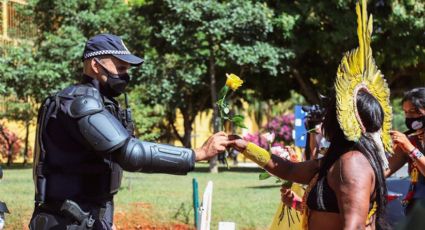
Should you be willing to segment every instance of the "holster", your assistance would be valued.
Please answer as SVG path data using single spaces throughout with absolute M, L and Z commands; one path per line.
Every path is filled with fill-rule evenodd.
M 92 217 L 91 213 L 83 211 L 78 204 L 70 200 L 65 200 L 60 209 L 63 213 L 72 219 L 76 221 L 76 224 L 74 224 L 67 226 L 67 230 L 88 230 L 92 229 L 95 221 Z
M 65 202 L 61 203 L 56 203 L 42 204 L 36 208 L 36 214 L 31 221 L 30 225 L 30 229 L 35 230 L 47 230 L 53 227 L 60 227 L 61 229 L 74 230 L 89 230 L 93 229 L 94 223 L 97 220 L 101 221 L 104 217 L 106 209 L 102 207 L 98 208 L 94 208 L 87 212 L 83 211 L 80 206 L 76 203 L 70 200 L 66 200 Z

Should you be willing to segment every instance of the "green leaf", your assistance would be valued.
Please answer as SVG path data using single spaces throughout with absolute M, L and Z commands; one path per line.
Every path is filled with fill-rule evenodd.
M 244 123 L 244 116 L 240 115 L 236 115 L 232 117 L 231 120 L 236 127 L 245 128 L 247 128 Z
M 235 115 L 232 117 L 232 121 L 236 123 L 239 123 L 244 121 L 244 116 L 240 115 Z
M 236 127 L 247 129 L 247 126 L 243 125 L 245 124 L 238 123 L 234 123 Z
M 269 178 L 272 176 L 267 172 L 266 171 L 259 174 L 259 180 L 264 180 Z

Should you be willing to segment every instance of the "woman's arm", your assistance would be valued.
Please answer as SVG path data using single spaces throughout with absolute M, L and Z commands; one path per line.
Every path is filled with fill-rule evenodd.
M 341 229 L 365 229 L 367 219 L 369 210 L 370 198 L 374 188 L 374 172 L 368 160 L 359 151 L 351 151 L 341 156 L 339 160 L 335 162 L 334 166 L 330 170 L 328 174 L 328 182 L 330 186 L 335 192 L 338 202 L 338 206 L 340 211 L 340 215 L 343 224 Z
M 394 145 L 394 155 L 388 158 L 389 164 L 389 169 L 385 170 L 385 177 L 389 177 L 390 176 L 397 171 L 406 163 L 408 158 L 406 154 L 396 145 Z
M 410 141 L 405 134 L 402 133 L 397 131 L 391 131 L 391 134 L 394 144 L 398 146 L 405 155 L 406 156 L 410 157 L 416 165 L 421 174 L 425 176 L 425 158 L 422 152 L 419 151 Z
M 423 176 L 425 176 L 425 158 L 422 152 L 421 152 L 416 148 L 410 152 L 409 155 L 409 156 L 413 161 L 416 165 L 418 169 Z
M 309 136 L 309 141 L 310 155 L 310 159 L 317 159 L 318 157 L 318 146 L 316 142 L 316 133 L 312 132 L 308 134 Z
M 259 147 L 252 143 L 246 141 L 242 139 L 239 139 L 230 141 L 230 145 L 246 156 L 246 157 L 255 162 L 266 170 L 272 174 L 281 178 L 287 180 L 303 184 L 308 184 L 319 168 L 319 160 L 314 160 L 297 163 L 295 163 L 271 154 L 266 150 Z
M 319 169 L 319 160 L 312 160 L 301 162 L 292 162 L 274 155 L 271 155 L 271 159 L 264 167 L 265 170 L 278 177 L 287 180 L 302 184 L 308 184 L 317 172 Z

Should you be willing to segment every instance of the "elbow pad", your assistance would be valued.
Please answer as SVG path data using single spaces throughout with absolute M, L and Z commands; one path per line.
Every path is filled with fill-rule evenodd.
M 116 157 L 116 160 L 124 170 L 133 172 L 135 171 L 151 173 L 163 173 L 180 175 L 184 175 L 193 170 L 195 161 L 195 152 L 191 149 L 162 144 L 147 142 L 143 142 L 134 138 L 130 138 L 126 144 L 121 149 L 121 150 Z

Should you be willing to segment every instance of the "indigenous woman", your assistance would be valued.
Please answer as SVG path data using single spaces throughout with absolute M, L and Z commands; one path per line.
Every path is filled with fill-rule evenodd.
M 407 162 L 409 163 L 409 172 L 411 181 L 408 192 L 403 202 L 406 207 L 406 212 L 409 213 L 416 202 L 420 199 L 425 199 L 425 158 L 423 154 L 425 150 L 424 146 L 425 146 L 424 134 L 425 128 L 425 88 L 415 88 L 405 93 L 402 103 L 403 109 L 405 116 L 405 122 L 408 129 L 407 134 L 395 131 L 391 131 L 391 135 L 394 143 L 395 151 L 395 156 L 390 159 L 390 169 L 385 173 L 388 175 L 396 171 Z
M 389 90 L 387 84 L 382 75 L 375 65 L 370 46 L 370 40 L 372 28 L 372 18 L 367 19 L 366 1 L 363 0 L 361 6 L 357 2 L 356 9 L 358 17 L 358 28 L 359 48 L 345 54 L 338 69 L 335 85 L 335 93 L 327 107 L 322 127 L 325 138 L 331 143 L 323 159 L 296 163 L 271 155 L 265 150 L 242 139 L 232 140 L 231 145 L 255 162 L 271 173 L 281 178 L 304 184 L 309 184 L 303 199 L 303 229 L 384 229 L 383 214 L 385 207 L 386 184 L 383 170 L 389 167 L 385 152 L 392 152 L 391 139 L 390 134 L 392 113 L 389 104 Z

